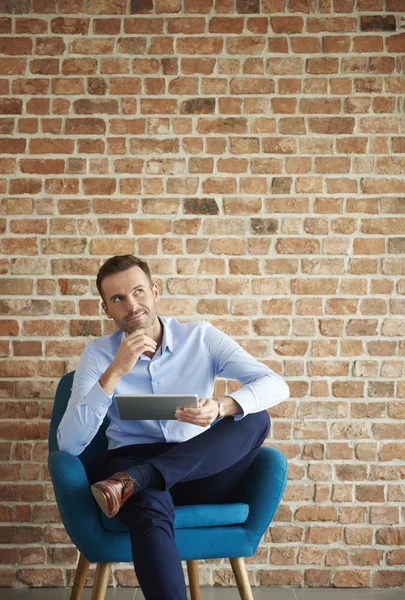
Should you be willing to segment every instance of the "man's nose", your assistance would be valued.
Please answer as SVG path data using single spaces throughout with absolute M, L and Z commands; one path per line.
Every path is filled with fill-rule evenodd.
M 127 300 L 127 305 L 128 309 L 134 311 L 136 310 L 138 306 L 138 302 L 136 298 L 132 296 L 128 299 Z

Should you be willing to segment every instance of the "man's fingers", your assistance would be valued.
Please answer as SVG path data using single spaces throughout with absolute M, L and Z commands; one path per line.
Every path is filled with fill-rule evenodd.
M 198 408 L 184 407 L 186 408 L 179 409 L 175 412 L 175 416 L 177 420 L 199 426 L 207 426 L 211 424 L 216 418 L 216 414 L 213 414 L 211 410 L 208 411 L 203 409 Z
M 137 343 L 142 342 L 146 343 L 147 342 L 151 343 L 149 344 L 157 345 L 157 342 L 148 336 L 147 336 L 143 334 L 142 336 L 136 336 L 132 338 L 128 337 L 124 340 L 123 344 L 130 346 Z
M 145 334 L 146 330 L 147 329 L 139 329 L 135 330 L 126 336 L 126 340 L 127 340 L 134 339 L 132 338 L 139 336 L 137 335 Z
M 184 407 L 182 410 L 190 416 L 194 416 L 196 417 L 202 415 L 203 413 L 200 408 L 188 407 Z
M 139 341 L 138 339 L 138 341 L 128 346 L 127 350 L 131 353 L 135 353 L 140 351 L 142 352 L 144 348 L 149 348 L 155 350 L 156 348 L 156 344 L 152 344 L 151 342 Z
M 136 339 L 131 340 L 126 346 L 130 351 L 136 352 L 142 349 L 143 348 L 149 348 L 154 351 L 157 347 L 157 343 L 152 339 L 147 337 L 146 338 Z

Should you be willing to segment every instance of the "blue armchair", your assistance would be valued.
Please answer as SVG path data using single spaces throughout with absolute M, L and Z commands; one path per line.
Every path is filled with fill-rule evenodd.
M 274 448 L 262 447 L 236 493 L 234 503 L 225 505 L 205 505 L 176 507 L 175 523 L 176 539 L 181 559 L 187 561 L 191 600 L 199 600 L 198 559 L 229 558 L 242 600 L 253 600 L 252 594 L 243 557 L 254 554 L 265 531 L 275 514 L 286 485 L 287 475 L 287 462 L 285 456 Z M 108 519 L 94 501 L 86 474 L 86 469 L 107 446 L 105 432 L 108 422 L 107 418 L 91 443 L 79 457 L 58 450 L 56 432 L 69 400 L 74 372 L 62 377 L 57 390 L 52 414 L 49 438 L 49 455 L 48 464 L 58 506 L 65 529 L 80 552 L 80 556 L 70 600 L 80 600 L 91 561 L 97 563 L 92 600 L 104 600 L 113 562 L 132 562 L 129 532 L 125 525 L 116 518 Z

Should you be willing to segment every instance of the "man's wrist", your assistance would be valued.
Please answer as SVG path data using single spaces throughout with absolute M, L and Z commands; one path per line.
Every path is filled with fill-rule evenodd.
M 116 387 L 117 383 L 118 383 L 122 376 L 118 373 L 110 366 L 99 379 L 99 383 L 101 387 L 107 395 L 111 395 L 114 391 Z
M 224 401 L 220 398 L 218 397 L 214 397 L 212 398 L 218 405 L 218 413 L 217 418 L 222 418 L 226 416 L 226 405 Z
M 218 416 L 232 416 L 243 412 L 241 407 L 232 397 L 228 396 L 222 396 L 220 397 L 214 397 L 213 399 L 218 402 L 219 401 L 225 405 L 223 409 L 223 415 L 219 414 Z

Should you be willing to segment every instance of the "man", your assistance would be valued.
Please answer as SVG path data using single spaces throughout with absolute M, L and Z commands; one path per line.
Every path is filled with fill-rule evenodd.
M 115 322 L 119 329 L 112 334 L 92 341 L 86 348 L 78 364 L 68 406 L 57 433 L 59 449 L 79 455 L 94 437 L 107 414 L 111 422 L 107 428 L 108 448 L 89 474 L 94 498 L 108 517 L 116 515 L 129 527 L 134 565 L 141 588 L 147 600 L 187 600 L 185 583 L 174 536 L 174 506 L 205 503 L 224 503 L 232 500 L 232 492 L 253 461 L 269 430 L 269 419 L 266 409 L 289 398 L 289 390 L 283 379 L 249 355 L 233 340 L 207 322 L 178 323 L 177 319 L 158 317 L 159 289 L 152 280 L 148 264 L 133 255 L 113 256 L 101 267 L 97 277 L 97 284 L 105 314 Z M 114 394 L 146 393 L 199 394 L 199 407 L 178 409 L 173 421 L 120 421 Z M 212 398 L 216 376 L 240 380 L 242 387 L 228 396 Z M 209 427 L 218 417 L 222 419 L 213 427 Z

